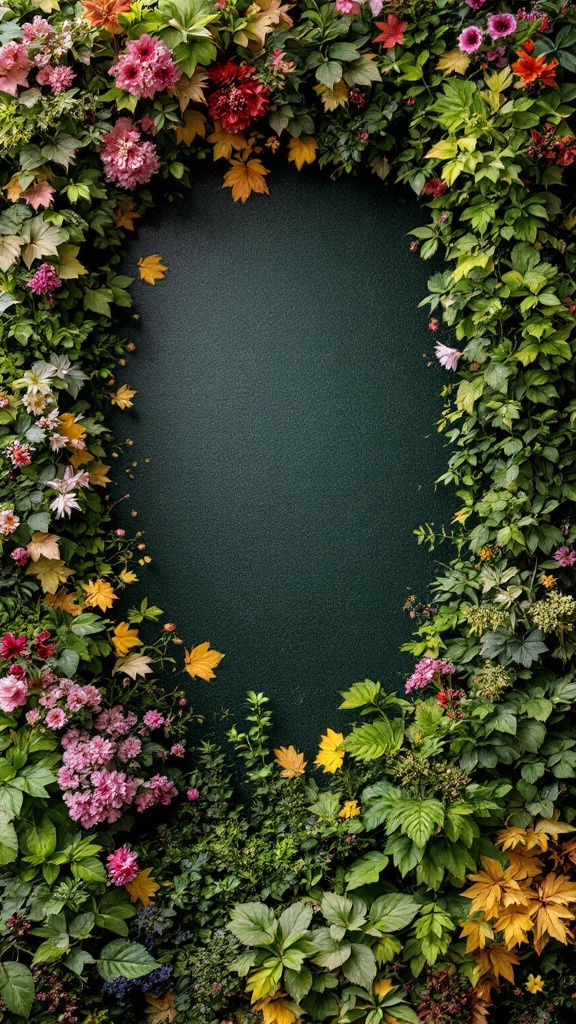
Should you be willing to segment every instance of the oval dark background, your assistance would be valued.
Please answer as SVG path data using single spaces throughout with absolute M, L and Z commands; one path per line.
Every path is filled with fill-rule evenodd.
M 134 442 L 121 468 L 135 477 L 129 484 L 130 500 L 118 511 L 119 523 L 144 530 L 151 564 L 127 593 L 130 605 L 145 596 L 163 608 L 189 646 L 207 639 L 225 655 L 216 682 L 193 684 L 193 703 L 218 730 L 241 718 L 247 689 L 264 690 L 272 700 L 279 741 L 314 751 L 320 731 L 345 725 L 350 715 L 337 711 L 338 691 L 365 677 L 381 680 L 388 690 L 400 688 L 413 663 L 398 647 L 410 637 L 412 622 L 402 607 L 410 592 L 424 597 L 436 567 L 412 535 L 421 522 L 446 520 L 450 496 L 434 491 L 434 480 L 445 469 L 445 452 L 434 428 L 442 403 L 438 393 L 449 377 L 432 359 L 434 337 L 428 333 L 426 312 L 418 309 L 431 268 L 410 251 L 407 231 L 425 219 L 408 191 L 350 178 L 333 183 L 318 174 L 282 169 L 269 177 L 270 197 L 254 197 L 244 206 L 233 203 L 219 169 L 201 167 L 187 199 L 161 205 L 128 245 L 124 270 L 135 275 L 137 258 L 158 252 L 169 269 L 165 280 L 152 287 L 139 282 L 133 287 L 139 320 L 130 332 L 138 347 L 122 378 L 138 391 L 135 409 L 115 419 L 118 440 L 129 434 Z

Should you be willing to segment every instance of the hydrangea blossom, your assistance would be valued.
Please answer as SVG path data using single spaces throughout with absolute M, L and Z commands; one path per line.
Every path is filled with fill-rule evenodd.
M 152 98 L 155 94 L 175 85 L 182 76 L 174 61 L 172 51 L 158 38 L 144 34 L 138 39 L 129 41 L 124 52 L 110 69 L 109 73 L 115 77 L 117 87 L 141 98 Z
M 111 132 L 105 134 L 103 138 L 104 146 L 100 154 L 105 171 L 106 180 L 132 191 L 138 184 L 147 184 L 159 167 L 159 161 L 154 143 L 148 140 L 140 142 L 141 134 L 129 118 L 119 118 Z
M 28 286 L 36 295 L 40 296 L 50 294 L 55 290 L 61 287 L 62 283 L 57 274 L 55 269 L 51 264 L 43 263 L 28 282 Z
M 412 692 L 414 690 L 422 690 L 432 681 L 441 679 L 445 675 L 451 676 L 455 671 L 455 667 L 446 660 L 425 657 L 418 662 L 414 671 L 408 680 L 405 687 L 406 693 Z
M 0 47 L 0 90 L 16 96 L 18 87 L 26 87 L 28 83 L 27 75 L 33 64 L 28 56 L 26 44 L 12 41 Z

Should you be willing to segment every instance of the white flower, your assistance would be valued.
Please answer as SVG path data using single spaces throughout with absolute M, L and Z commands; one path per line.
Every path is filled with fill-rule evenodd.
M 458 350 L 445 345 L 439 342 L 435 347 L 435 353 L 438 360 L 445 369 L 456 370 L 462 353 Z
M 57 373 L 57 367 L 43 361 L 38 361 L 33 364 L 31 369 L 25 372 L 21 378 L 14 382 L 14 387 L 27 387 L 29 395 L 37 394 L 46 395 L 51 395 L 50 381 Z

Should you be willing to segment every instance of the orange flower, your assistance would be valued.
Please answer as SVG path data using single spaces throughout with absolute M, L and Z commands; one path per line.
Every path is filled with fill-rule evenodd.
M 86 20 L 95 27 L 103 29 L 111 33 L 117 33 L 122 30 L 117 17 L 118 13 L 125 13 L 129 11 L 131 4 L 131 0 L 86 0 L 83 4 L 84 9 L 83 15 Z
M 557 86 L 555 69 L 558 65 L 558 61 L 554 59 L 546 63 L 545 56 L 533 57 L 534 44 L 530 39 L 516 51 L 519 58 L 512 66 L 512 70 L 523 80 L 523 88 L 539 80 L 544 85 L 551 87 Z

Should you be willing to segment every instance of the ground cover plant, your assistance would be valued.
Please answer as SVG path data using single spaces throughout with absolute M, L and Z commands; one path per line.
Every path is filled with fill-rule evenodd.
M 5 1020 L 97 1024 L 110 1021 L 292 1024 L 296 1021 L 560 1022 L 573 1020 L 576 994 L 576 734 L 574 729 L 576 612 L 574 280 L 576 215 L 573 205 L 576 16 L 571 2 L 520 6 L 491 0 L 336 0 L 328 3 L 230 0 L 15 0 L 0 7 L 0 267 L 1 337 L 0 426 L 2 563 L 0 717 L 1 1006 Z M 147 600 L 118 617 L 115 603 L 150 561 L 142 537 L 113 526 L 113 446 L 106 415 L 135 403 L 120 313 L 131 305 L 130 279 L 121 272 L 123 242 L 160 194 L 180 195 L 193 181 L 197 160 L 218 161 L 234 202 L 274 188 L 271 167 L 280 157 L 336 175 L 357 170 L 406 184 L 422 199 L 422 223 L 412 233 L 414 257 L 446 256 L 423 301 L 447 380 L 441 428 L 450 446 L 444 483 L 453 487 L 461 504 L 449 529 L 420 528 L 417 540 L 440 550 L 446 567 L 423 598 L 410 598 L 415 665 L 402 698 L 373 681 L 341 681 L 352 724 L 346 736 L 327 727 L 313 767 L 297 749 L 298 736 L 271 750 L 271 715 L 265 694 L 249 692 L 247 719 L 229 732 L 230 748 L 245 769 L 244 797 L 235 790 L 226 753 L 197 737 L 185 759 L 194 714 L 178 671 L 209 683 L 223 655 L 200 638 L 184 638 Z M 142 254 L 138 271 L 152 287 L 168 272 L 159 254 Z

